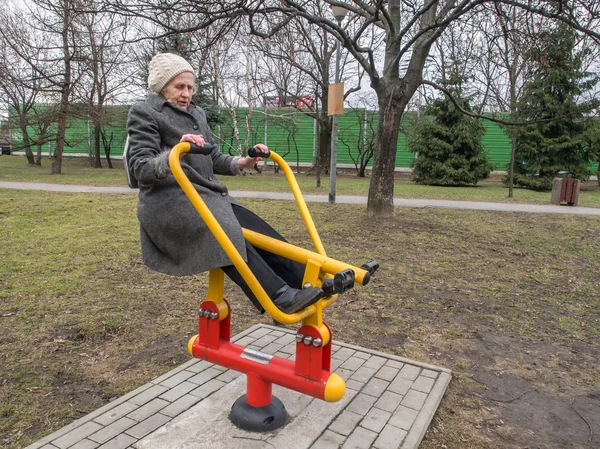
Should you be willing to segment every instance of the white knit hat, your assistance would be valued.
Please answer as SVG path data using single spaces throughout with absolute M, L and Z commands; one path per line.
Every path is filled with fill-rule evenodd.
M 194 70 L 190 63 L 180 56 L 170 53 L 160 53 L 153 57 L 149 64 L 149 69 L 148 86 L 150 90 L 158 94 L 160 94 L 165 85 L 175 77 L 180 74 L 186 72 L 190 72 L 194 74 Z

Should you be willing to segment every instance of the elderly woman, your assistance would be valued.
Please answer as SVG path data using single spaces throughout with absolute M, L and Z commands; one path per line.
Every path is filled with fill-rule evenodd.
M 137 212 L 141 230 L 141 244 L 144 262 L 157 271 L 173 275 L 187 275 L 221 267 L 228 276 L 239 285 L 257 308 L 262 311 L 260 304 L 177 183 L 169 170 L 168 157 L 171 148 L 180 142 L 186 141 L 201 146 L 213 143 L 205 112 L 191 101 L 195 88 L 195 77 L 193 68 L 186 60 L 174 54 L 163 53 L 155 56 L 150 62 L 148 84 L 151 92 L 144 101 L 131 107 L 127 123 L 129 141 L 128 162 L 131 177 L 137 181 L 139 188 L 139 200 Z M 226 187 L 215 175 L 238 175 L 242 169 L 254 166 L 261 158 L 227 156 L 215 148 L 210 155 L 187 154 L 182 157 L 181 163 L 183 170 L 276 306 L 285 313 L 293 313 L 314 303 L 324 296 L 323 290 L 316 287 L 301 289 L 304 265 L 251 246 L 243 237 L 242 227 L 283 240 L 281 236 L 259 217 L 240 205 L 230 196 Z M 259 143 L 255 147 L 266 153 L 269 148 Z

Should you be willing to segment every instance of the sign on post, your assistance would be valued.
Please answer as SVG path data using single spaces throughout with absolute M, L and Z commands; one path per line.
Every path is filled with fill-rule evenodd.
M 332 84 L 329 85 L 328 94 L 328 115 L 331 116 L 340 115 L 344 113 L 344 85 L 343 81 L 338 83 Z

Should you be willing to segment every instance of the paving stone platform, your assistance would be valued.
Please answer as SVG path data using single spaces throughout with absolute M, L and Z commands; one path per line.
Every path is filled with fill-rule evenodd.
M 287 425 L 276 431 L 263 434 L 245 432 L 232 425 L 228 419 L 229 410 L 236 399 L 245 393 L 246 383 L 244 375 L 204 361 L 193 359 L 33 444 L 25 449 L 201 449 L 251 449 L 256 448 L 295 449 L 373 448 L 378 449 L 418 448 L 451 379 L 450 370 L 355 346 L 333 341 L 332 369 L 346 380 L 347 393 L 340 402 L 329 403 L 274 385 L 273 392 L 284 404 L 289 415 Z M 258 324 L 233 337 L 232 341 L 265 353 L 293 359 L 295 351 L 295 331 L 280 327 Z

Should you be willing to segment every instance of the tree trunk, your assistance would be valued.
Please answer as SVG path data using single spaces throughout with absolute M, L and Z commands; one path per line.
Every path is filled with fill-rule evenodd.
M 330 118 L 326 114 L 322 114 L 319 120 L 319 133 L 318 140 L 317 163 L 317 169 L 319 173 L 329 174 L 331 155 L 330 148 L 331 150 L 331 142 L 332 124 Z
M 35 162 L 33 153 L 31 149 L 31 142 L 27 133 L 27 129 L 26 126 L 21 127 L 21 129 L 23 136 L 23 143 L 27 160 L 29 165 L 35 165 Z
M 59 106 L 57 121 L 57 132 L 56 145 L 50 171 L 51 174 L 61 174 L 62 158 L 65 143 L 65 138 L 69 108 L 69 97 L 71 89 L 71 59 L 69 41 L 69 31 L 71 18 L 70 15 L 70 4 L 65 3 L 62 20 L 62 41 L 62 46 L 64 65 L 64 75 L 61 90 L 61 98 Z
M 509 184 L 508 182 L 509 190 L 508 197 L 513 198 L 514 177 L 515 159 L 517 145 L 518 139 L 518 131 L 519 131 L 517 126 L 513 126 L 512 130 L 511 141 L 511 150 L 509 170 Z
M 41 166 L 41 162 L 42 146 L 44 142 L 40 140 L 37 144 L 37 153 L 35 161 L 35 165 L 40 166 Z
M 100 123 L 95 123 L 94 126 L 94 168 L 102 168 L 101 159 L 100 144 L 101 146 L 100 139 L 101 135 L 100 134 L 102 130 Z
M 65 144 L 65 138 L 68 114 L 69 106 L 68 99 L 69 95 L 66 86 L 63 89 L 57 122 L 57 132 L 55 152 L 52 158 L 52 162 L 50 172 L 50 174 L 60 174 L 62 165 L 62 157 Z
M 394 212 L 393 202 L 394 172 L 400 121 L 402 117 L 407 101 L 400 93 L 400 82 L 392 84 L 392 88 L 381 87 L 377 92 L 379 100 L 379 114 L 374 161 L 368 196 L 367 213 L 372 216 L 392 216 Z

